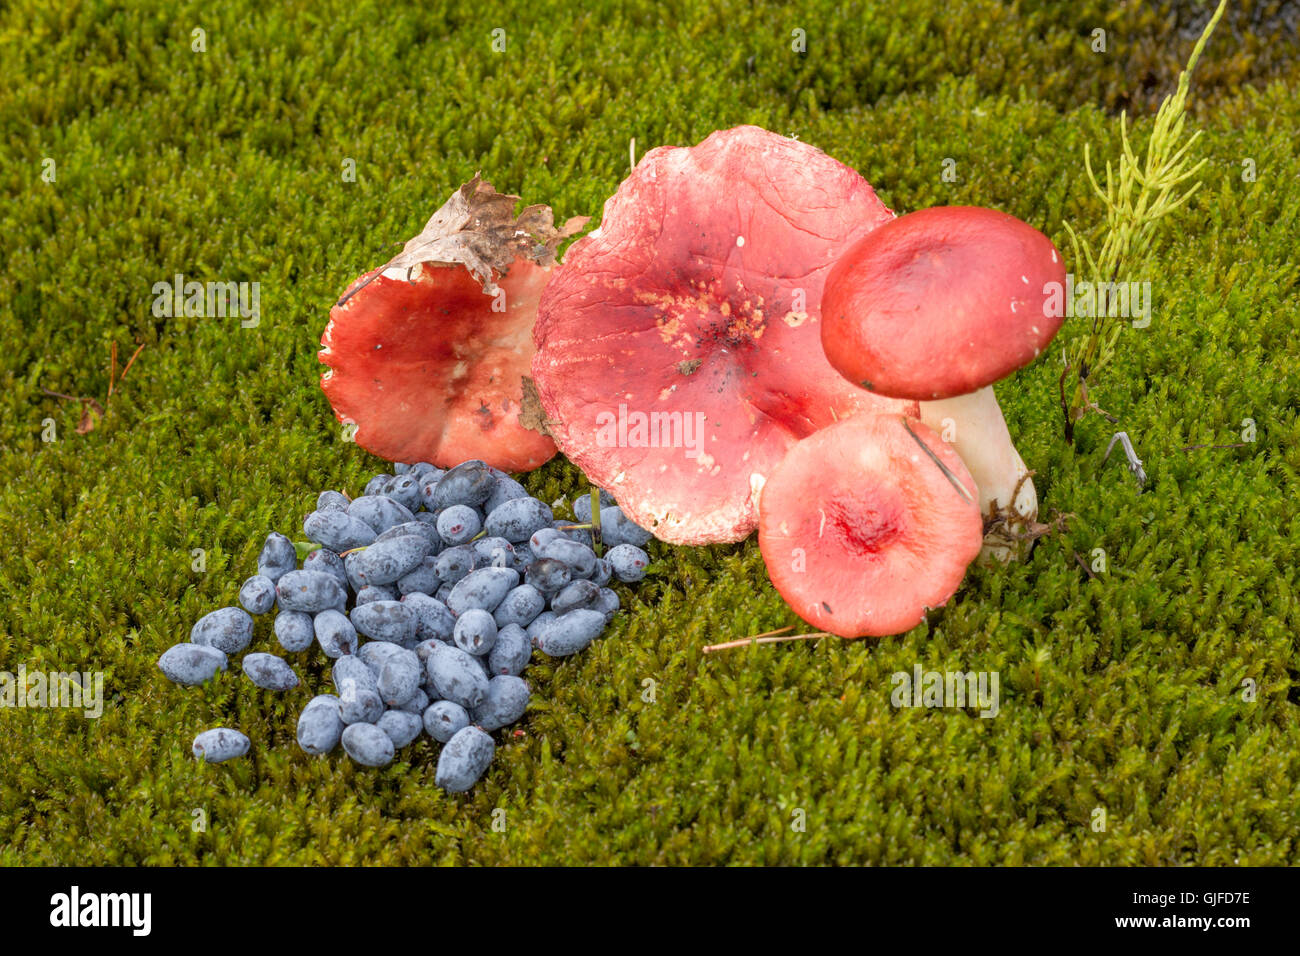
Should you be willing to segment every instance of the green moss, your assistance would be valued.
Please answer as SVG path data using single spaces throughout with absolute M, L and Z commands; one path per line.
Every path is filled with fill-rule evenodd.
M 343 439 L 318 388 L 315 349 L 329 303 L 356 274 L 384 259 L 456 185 L 481 168 L 494 184 L 569 215 L 596 214 L 627 170 L 628 144 L 693 143 L 714 129 L 748 121 L 800 136 L 861 169 L 894 209 L 967 202 L 1004 208 L 1064 240 L 1061 219 L 1092 223 L 1100 212 L 1081 180 L 1083 143 L 1114 155 L 1114 108 L 1136 103 L 1139 133 L 1190 50 L 1195 11 L 1106 4 L 866 4 L 608 4 L 590 12 L 544 0 L 522 14 L 492 1 L 406 11 L 369 4 L 54 4 L 24 0 L 0 13 L 0 253 L 7 267 L 0 281 L 0 669 L 101 670 L 109 699 L 98 721 L 60 710 L 0 710 L 0 863 L 1231 863 L 1296 863 L 1300 742 L 1295 478 L 1300 466 L 1300 381 L 1295 340 L 1299 77 L 1266 4 L 1243 4 L 1212 42 L 1192 88 L 1206 185 L 1179 220 L 1161 262 L 1152 327 L 1128 332 L 1095 397 L 1133 435 L 1152 481 L 1141 494 L 1121 463 L 1100 461 L 1111 430 L 1090 418 L 1072 451 L 1062 444 L 1054 354 L 998 388 L 1004 409 L 1046 507 L 1076 516 L 1020 566 L 972 570 L 955 600 L 908 635 L 877 642 L 808 642 L 701 655 L 701 646 L 798 622 L 769 586 L 755 542 L 703 549 L 652 547 L 656 573 L 632 591 L 610 635 L 578 658 L 533 666 L 534 704 L 473 794 L 450 798 L 432 786 L 434 746 L 425 739 L 381 773 L 303 756 L 292 743 L 295 715 L 326 674 L 312 659 L 300 690 L 276 697 L 229 673 L 207 688 L 183 690 L 164 681 L 154 662 L 203 612 L 233 600 L 269 528 L 292 534 L 321 487 L 358 489 L 379 463 Z M 999 671 L 1001 714 L 891 707 L 891 674 L 922 668 Z M 150 286 L 179 272 L 188 278 L 261 282 L 262 322 L 152 316 Z M 95 430 L 76 435 L 81 408 L 41 390 L 105 399 L 110 342 L 125 356 L 146 346 Z M 194 732 L 224 722 L 253 737 L 251 757 L 213 768 L 188 754 Z M 577 471 L 559 459 L 527 479 L 548 500 L 581 487 Z M 1244 449 L 1182 449 L 1238 441 L 1247 417 L 1258 433 Z M 1109 30 L 1112 54 L 1088 52 L 1093 25 Z M 1108 570 L 1092 579 L 1078 564 L 1100 547 Z M 206 30 L 207 53 L 190 52 L 194 28 Z M 506 30 L 507 53 L 490 52 L 494 28 Z M 806 30 L 807 53 L 792 51 L 792 30 Z M 56 162 L 57 182 L 41 181 L 43 159 Z

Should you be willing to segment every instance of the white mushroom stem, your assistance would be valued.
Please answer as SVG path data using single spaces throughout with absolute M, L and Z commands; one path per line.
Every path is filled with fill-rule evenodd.
M 968 469 L 978 488 L 978 503 L 985 522 L 1000 511 L 1006 519 L 1005 530 L 1014 533 L 1025 530 L 1037 519 L 1038 508 L 1036 493 L 1026 465 L 1015 448 L 992 387 L 988 386 L 968 394 L 942 400 L 919 403 L 921 420 L 954 448 Z M 986 537 L 981 557 L 1008 561 L 1023 554 L 1022 542 L 994 528 Z

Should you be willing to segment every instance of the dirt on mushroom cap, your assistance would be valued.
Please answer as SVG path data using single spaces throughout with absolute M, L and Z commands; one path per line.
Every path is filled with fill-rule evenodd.
M 818 629 L 849 638 L 903 633 L 923 620 L 926 607 L 941 607 L 953 594 L 982 546 L 982 520 L 974 502 L 975 484 L 955 451 L 922 423 L 898 415 L 865 415 L 856 417 L 816 433 L 795 446 L 762 489 L 759 544 L 773 585 L 799 616 Z M 953 481 L 961 482 L 971 497 L 962 494 Z
M 743 540 L 758 524 L 752 491 L 801 437 L 864 410 L 915 410 L 915 405 L 881 399 L 843 380 L 828 364 L 820 343 L 819 311 L 824 275 L 845 247 L 893 217 L 862 176 L 813 147 L 751 126 L 714 133 L 693 148 L 661 147 L 648 152 L 607 204 L 601 228 L 573 245 L 543 292 L 538 311 L 533 376 L 556 443 L 590 478 L 615 494 L 627 515 L 666 541 L 692 544 Z

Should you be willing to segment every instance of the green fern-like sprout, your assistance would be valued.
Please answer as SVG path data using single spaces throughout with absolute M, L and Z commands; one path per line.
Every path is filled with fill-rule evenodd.
M 1113 289 L 1122 271 L 1131 275 L 1151 259 L 1159 225 L 1186 203 L 1201 185 L 1197 181 L 1183 191 L 1183 185 L 1200 171 L 1207 159 L 1191 165 L 1190 150 L 1202 133 L 1195 132 L 1183 142 L 1186 103 L 1192 72 L 1228 3 L 1221 1 L 1195 46 L 1184 71 L 1180 74 L 1176 91 L 1162 101 L 1142 160 L 1132 148 L 1125 113 L 1120 113 L 1121 155 L 1116 162 L 1106 161 L 1104 189 L 1096 179 L 1087 145 L 1084 151 L 1085 169 L 1090 185 L 1105 207 L 1104 240 L 1096 253 L 1088 239 L 1078 235 L 1068 222 L 1064 224 L 1070 238 L 1076 267 L 1095 288 Z M 1102 412 L 1089 396 L 1088 383 L 1113 357 L 1122 325 L 1112 297 L 1093 308 L 1088 334 L 1066 342 L 1060 388 L 1067 443 L 1073 441 L 1074 425 L 1090 411 Z

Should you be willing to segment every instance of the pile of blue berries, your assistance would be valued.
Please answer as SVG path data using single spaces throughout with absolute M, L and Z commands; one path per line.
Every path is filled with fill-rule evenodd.
M 253 616 L 277 610 L 273 628 L 283 652 L 299 655 L 315 644 L 331 660 L 335 694 L 319 694 L 300 712 L 297 743 L 307 754 L 326 755 L 340 746 L 356 763 L 382 768 L 424 732 L 442 744 L 435 782 L 450 793 L 469 790 L 485 771 L 496 749 L 491 733 L 519 721 L 531 696 L 522 675 L 535 648 L 552 657 L 578 653 L 600 635 L 621 605 L 610 581 L 635 582 L 646 576 L 648 532 L 627 519 L 611 498 L 600 492 L 598 522 L 593 522 L 591 495 L 574 501 L 575 521 L 555 518 L 551 506 L 531 496 L 511 476 L 473 459 L 444 472 L 427 463 L 395 465 L 394 474 L 377 474 L 356 500 L 336 491 L 323 491 L 302 529 L 314 547 L 299 564 L 296 545 L 282 534 L 270 533 L 261 552 L 257 572 L 240 587 L 239 605 L 213 611 L 194 624 L 189 642 L 175 645 L 160 656 L 159 667 L 169 679 L 185 685 L 201 684 L 227 668 L 227 655 L 242 654 L 241 670 L 257 687 L 282 692 L 298 687 L 299 677 L 284 657 L 262 652 L 244 654 L 253 639 Z M 244 734 L 224 726 L 200 733 L 192 745 L 195 757 L 213 763 L 245 755 L 251 743 Z M 597 556 L 592 529 L 597 526 L 605 552 Z

